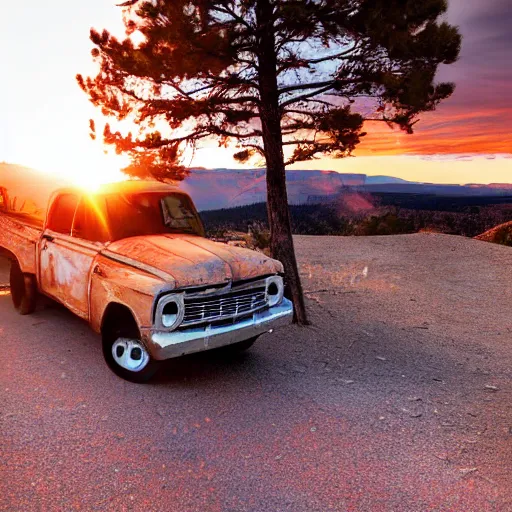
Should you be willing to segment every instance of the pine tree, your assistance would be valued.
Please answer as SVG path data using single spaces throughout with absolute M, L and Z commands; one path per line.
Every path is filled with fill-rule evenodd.
M 234 157 L 242 163 L 259 157 L 265 162 L 268 196 L 267 204 L 271 236 L 271 254 L 283 262 L 298 322 L 305 324 L 307 319 L 292 238 L 285 177 L 285 165 L 324 156 L 338 158 L 349 156 L 364 135 L 363 125 L 366 120 L 382 121 L 410 133 L 422 112 L 434 110 L 438 103 L 453 94 L 454 84 L 434 82 L 438 65 L 454 63 L 459 54 L 461 38 L 456 28 L 440 19 L 448 8 L 445 0 L 131 0 L 122 5 L 127 37 L 120 41 L 106 31 L 91 30 L 92 54 L 101 66 L 98 75 L 87 78 L 77 75 L 78 83 L 105 116 L 137 125 L 137 135 L 104 125 L 103 140 L 131 158 L 131 164 L 126 170 L 130 175 L 160 179 L 181 179 L 188 173 L 183 163 L 183 151 L 213 137 L 219 139 L 219 145 L 239 147 Z M 92 137 L 96 127 L 91 120 Z

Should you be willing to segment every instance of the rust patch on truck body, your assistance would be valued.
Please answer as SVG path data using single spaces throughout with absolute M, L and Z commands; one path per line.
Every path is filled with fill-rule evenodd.
M 96 264 L 98 269 L 91 277 L 90 325 L 96 332 L 100 332 L 105 312 L 110 304 L 119 304 L 128 308 L 132 313 L 140 328 L 150 327 L 152 323 L 151 315 L 153 301 L 160 291 L 165 288 L 165 282 L 151 275 L 129 267 L 112 260 L 100 256 Z
M 239 281 L 249 279 L 254 277 L 282 272 L 282 264 L 260 253 L 241 248 L 231 247 L 196 236 L 177 235 L 158 235 L 132 238 L 118 241 L 108 245 L 108 253 L 129 258 L 143 264 L 145 268 L 153 269 L 172 277 L 176 288 L 180 288 L 222 283 L 228 281 Z

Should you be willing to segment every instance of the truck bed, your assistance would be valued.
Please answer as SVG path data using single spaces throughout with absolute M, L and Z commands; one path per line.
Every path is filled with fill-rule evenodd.
M 36 274 L 36 245 L 42 232 L 42 226 L 40 222 L 25 215 L 0 212 L 0 251 L 4 250 L 7 256 L 15 256 L 23 272 Z

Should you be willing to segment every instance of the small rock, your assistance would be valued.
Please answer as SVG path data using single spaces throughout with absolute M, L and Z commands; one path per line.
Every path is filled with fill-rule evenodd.
M 315 427 L 313 427 L 309 430 L 312 432 L 316 432 L 317 430 L 317 428 Z
M 376 356 L 376 359 L 382 361 L 386 361 L 388 360 L 384 357 L 380 356 Z
M 463 476 L 465 476 L 467 475 L 478 471 L 478 468 L 474 467 L 472 468 L 460 468 L 459 470 Z
M 484 385 L 485 389 L 490 391 L 495 392 L 499 390 L 500 389 L 496 386 L 490 385 Z

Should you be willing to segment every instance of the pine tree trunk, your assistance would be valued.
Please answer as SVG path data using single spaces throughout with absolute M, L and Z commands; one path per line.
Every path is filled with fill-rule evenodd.
M 271 239 L 271 253 L 273 257 L 283 263 L 285 271 L 288 294 L 294 305 L 294 318 L 296 322 L 302 325 L 308 324 L 301 282 L 297 264 L 292 234 L 286 186 L 284 162 L 282 156 L 282 150 L 280 155 L 276 155 L 272 147 L 275 143 L 273 140 L 265 144 L 267 156 L 267 205 Z
M 260 114 L 265 155 L 267 167 L 266 171 L 267 191 L 267 205 L 271 239 L 271 252 L 272 256 L 282 262 L 285 270 L 288 293 L 294 305 L 294 318 L 297 323 L 305 326 L 308 322 L 302 287 L 296 259 L 292 233 L 286 185 L 286 178 L 282 140 L 281 119 L 277 78 L 277 58 L 273 25 L 273 9 L 269 0 L 259 0 L 256 9 L 258 29 L 258 43 L 259 81 L 261 101 Z

